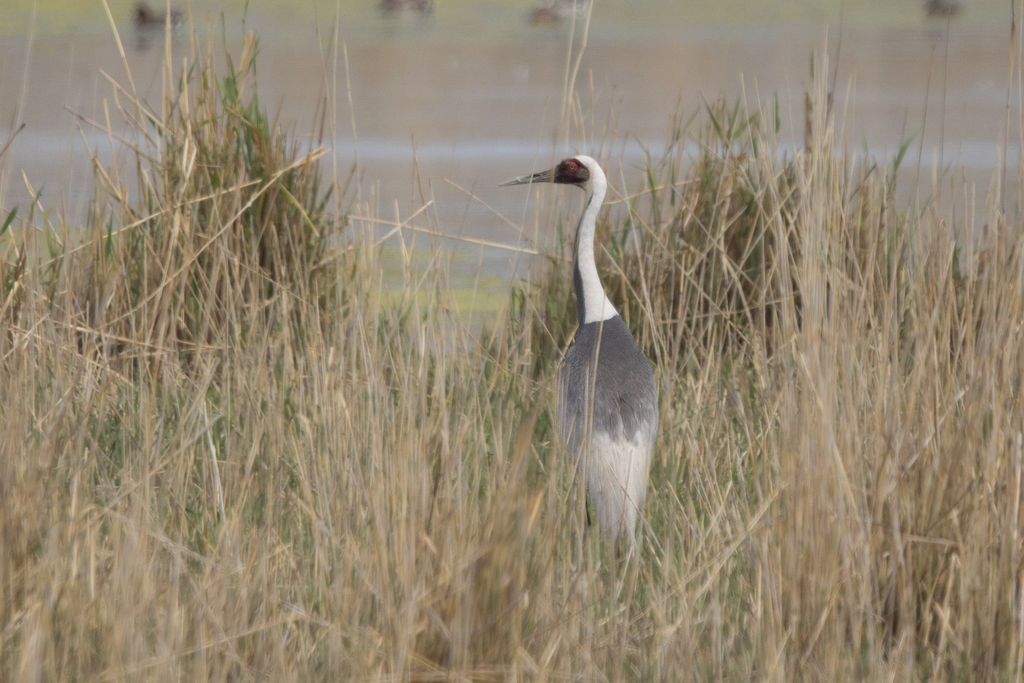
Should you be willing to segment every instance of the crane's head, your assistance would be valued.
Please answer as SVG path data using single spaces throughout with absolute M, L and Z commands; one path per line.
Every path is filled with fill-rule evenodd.
M 521 176 L 505 182 L 500 186 L 507 186 L 547 182 L 575 185 L 584 189 L 588 189 L 594 177 L 603 179 L 604 174 L 597 162 L 589 156 L 580 155 L 562 160 L 555 168 L 529 175 Z

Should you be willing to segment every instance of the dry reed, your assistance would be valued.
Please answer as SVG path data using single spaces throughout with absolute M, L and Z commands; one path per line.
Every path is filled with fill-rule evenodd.
M 96 211 L 81 244 L 51 233 L 45 259 L 27 266 L 24 255 L 41 251 L 9 235 L 2 276 L 0 500 L 0 677 L 9 680 L 707 679 L 870 680 L 1019 678 L 1024 670 L 1024 598 L 1021 591 L 1022 349 L 1016 342 L 1024 316 L 1022 222 L 996 198 L 964 209 L 964 223 L 948 225 L 929 204 L 914 212 L 894 202 L 895 168 L 848 161 L 829 111 L 812 107 L 809 145 L 787 156 L 756 112 L 710 107 L 649 170 L 629 208 L 604 215 L 612 246 L 606 283 L 658 366 L 663 412 L 640 557 L 624 566 L 584 527 L 580 494 L 550 424 L 552 369 L 567 334 L 566 274 L 559 267 L 513 293 L 513 305 L 481 334 L 470 333 L 456 314 L 443 265 L 386 297 L 366 224 L 329 210 L 316 158 L 292 144 L 254 99 L 250 47 L 224 76 L 209 53 L 199 52 L 155 112 L 121 88 L 117 99 L 136 134 L 130 188 L 114 169 L 100 169 Z M 688 138 L 703 150 L 691 164 L 683 150 Z

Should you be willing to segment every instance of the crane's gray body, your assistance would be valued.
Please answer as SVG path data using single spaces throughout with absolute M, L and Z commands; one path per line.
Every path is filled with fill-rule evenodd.
M 581 324 L 560 368 L 559 379 L 559 424 L 563 439 L 586 485 L 601 527 L 617 545 L 626 539 L 633 544 L 637 518 L 644 502 L 658 419 L 657 392 L 652 369 L 621 317 L 615 315 L 606 320 Z

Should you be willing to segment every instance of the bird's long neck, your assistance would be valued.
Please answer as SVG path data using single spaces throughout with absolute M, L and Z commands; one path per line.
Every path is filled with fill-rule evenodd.
M 595 261 L 594 250 L 595 229 L 597 216 L 604 199 L 606 187 L 604 178 L 596 179 L 587 197 L 586 205 L 578 225 L 576 235 L 576 250 L 574 264 L 574 283 L 577 296 L 577 310 L 580 325 L 607 320 L 619 314 L 608 298 L 599 277 Z

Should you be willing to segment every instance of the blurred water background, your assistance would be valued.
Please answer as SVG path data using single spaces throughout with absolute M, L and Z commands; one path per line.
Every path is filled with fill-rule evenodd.
M 404 220 L 430 200 L 414 224 L 460 238 L 494 242 L 519 248 L 551 248 L 525 192 L 496 187 L 502 179 L 547 167 L 571 151 L 599 156 L 619 193 L 636 188 L 645 149 L 657 157 L 672 133 L 672 124 L 720 98 L 753 108 L 778 96 L 783 139 L 800 144 L 812 53 L 828 54 L 847 151 L 885 162 L 910 138 L 907 171 L 924 194 L 937 178 L 974 183 L 982 196 L 1003 171 L 1016 176 L 1021 125 L 1019 92 L 1011 81 L 1011 3 L 994 0 L 964 0 L 953 17 L 931 16 L 918 0 L 819 1 L 598 0 L 585 34 L 582 19 L 535 22 L 533 0 L 435 0 L 431 11 L 385 11 L 376 0 L 173 1 L 171 7 L 190 18 L 200 36 L 211 34 L 236 51 L 249 30 L 258 35 L 257 77 L 262 102 L 298 138 L 312 140 L 316 108 L 328 103 L 329 166 L 344 178 L 354 166 L 364 200 L 384 219 Z M 159 107 L 165 51 L 163 31 L 136 27 L 132 0 L 109 0 L 113 27 L 102 2 L 7 0 L 0 9 L 0 144 L 10 143 L 0 159 L 0 209 L 27 205 L 35 192 L 49 216 L 83 223 L 93 188 L 90 154 L 109 164 L 113 154 L 108 136 L 89 123 L 116 119 L 110 78 L 127 83 L 114 29 L 119 33 L 137 92 Z M 446 239 L 461 276 L 502 283 L 530 261 L 521 252 Z M 579 56 L 570 125 L 563 125 L 567 72 Z M 189 52 L 189 27 L 174 30 L 171 58 L 179 63 Z M 165 4 L 153 0 L 154 12 L 165 13 Z

